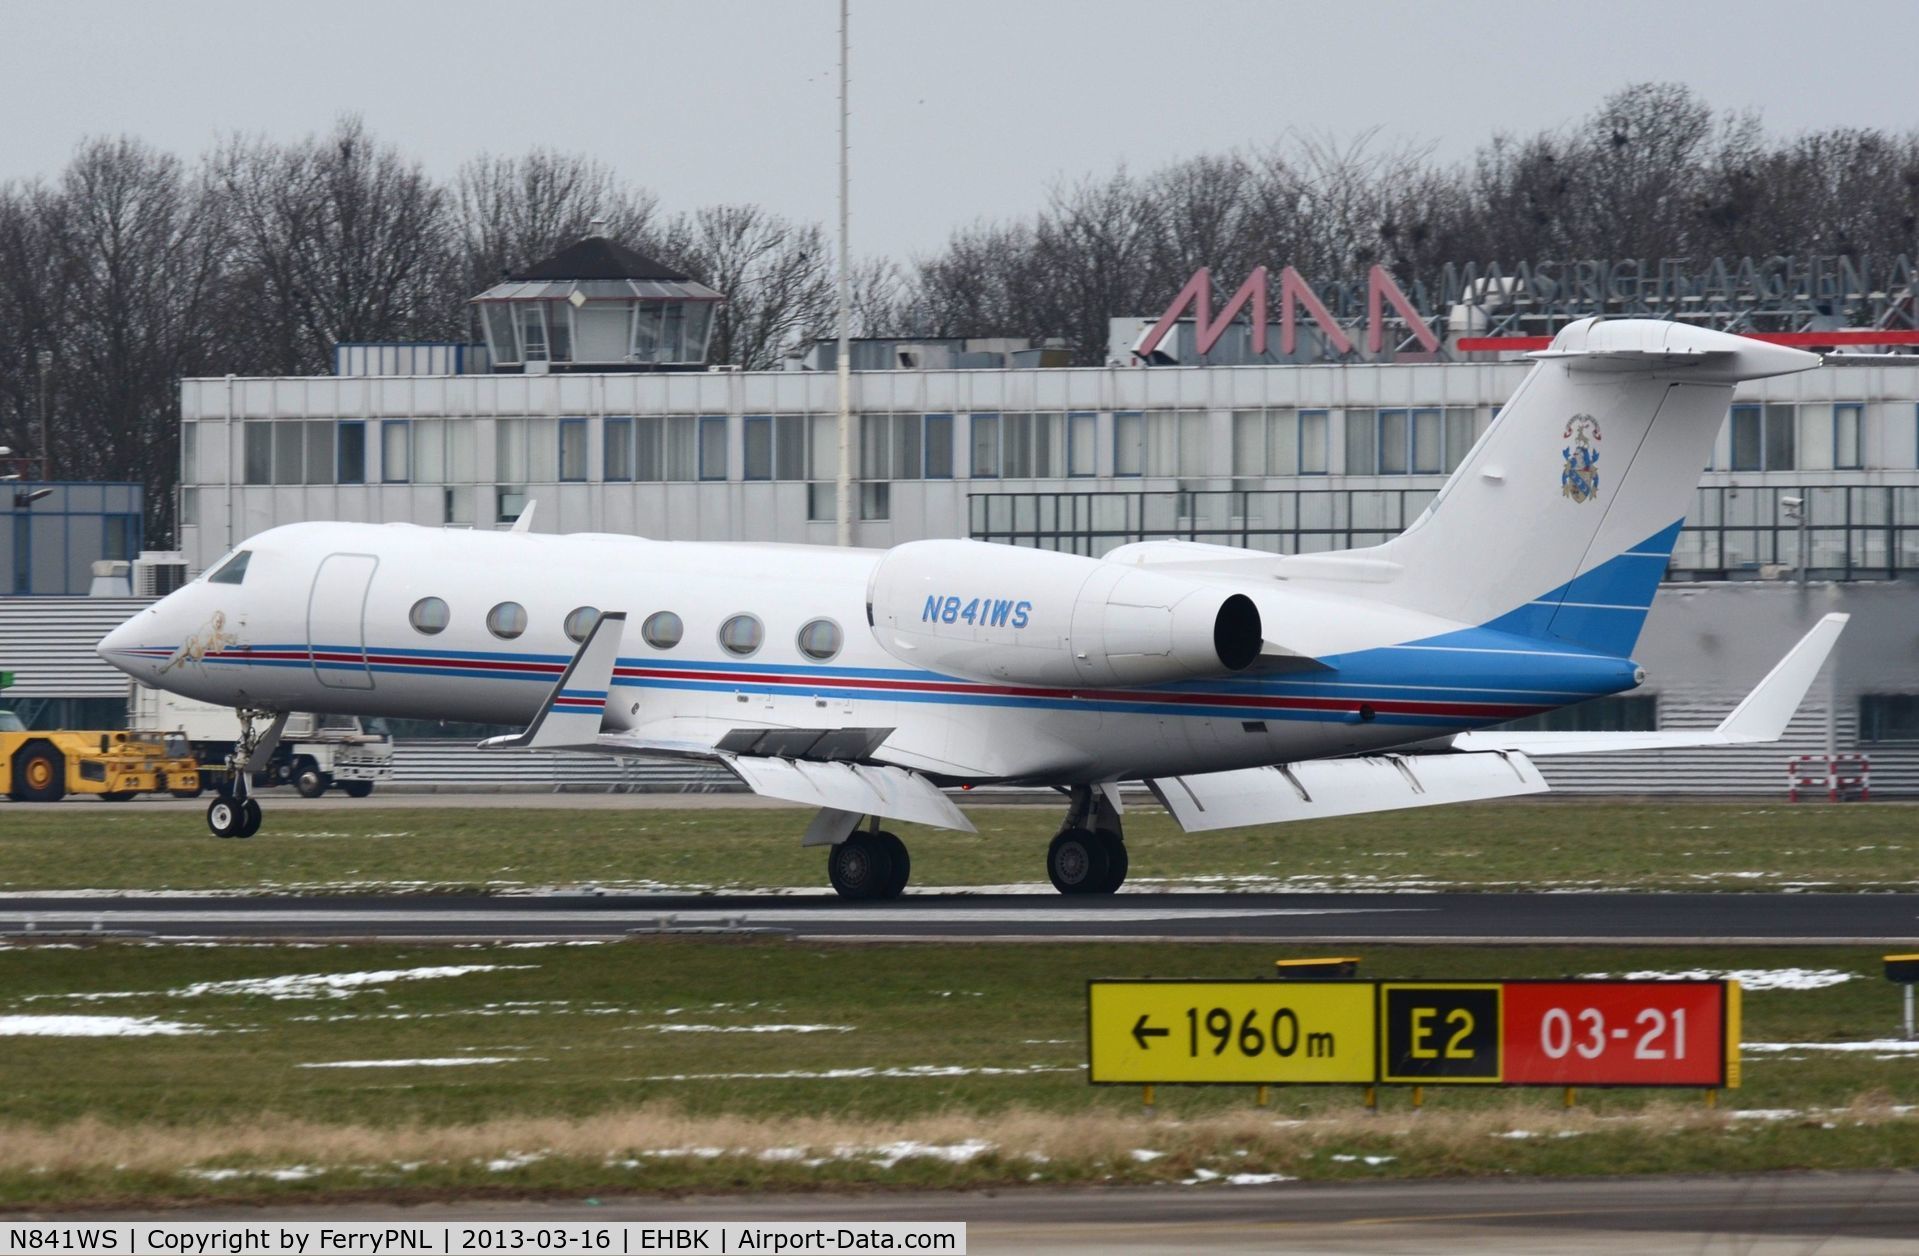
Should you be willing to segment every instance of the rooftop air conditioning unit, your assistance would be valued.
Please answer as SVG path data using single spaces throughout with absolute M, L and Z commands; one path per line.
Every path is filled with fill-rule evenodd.
M 142 551 L 132 565 L 132 590 L 134 597 L 157 598 L 166 596 L 184 585 L 188 579 L 188 566 L 184 554 L 176 551 Z

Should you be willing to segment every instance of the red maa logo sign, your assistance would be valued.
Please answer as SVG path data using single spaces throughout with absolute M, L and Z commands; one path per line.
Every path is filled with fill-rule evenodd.
M 1269 318 L 1269 270 L 1264 265 L 1255 269 L 1215 317 L 1210 269 L 1201 267 L 1183 287 L 1156 324 L 1135 347 L 1140 356 L 1152 353 L 1175 327 L 1189 306 L 1193 309 L 1198 354 L 1207 354 L 1237 317 L 1250 305 L 1252 352 L 1262 355 L 1267 351 Z M 1292 354 L 1296 349 L 1298 312 L 1301 306 L 1318 326 L 1324 339 L 1342 356 L 1354 352 L 1353 341 L 1294 267 L 1287 265 L 1279 274 L 1281 353 Z M 1389 304 L 1425 351 L 1438 352 L 1440 340 L 1383 266 L 1373 265 L 1368 276 L 1367 353 L 1378 354 L 1384 345 L 1385 306 Z

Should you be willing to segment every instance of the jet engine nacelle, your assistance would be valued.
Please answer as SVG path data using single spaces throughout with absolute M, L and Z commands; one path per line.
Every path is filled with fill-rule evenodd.
M 929 670 L 975 680 L 1062 687 L 1139 685 L 1233 673 L 1248 667 L 1262 652 L 1262 628 L 1258 609 L 1248 596 L 1173 576 L 1069 554 L 967 541 L 935 540 L 903 544 L 886 553 L 875 569 L 868 586 L 869 619 L 882 646 L 900 661 Z

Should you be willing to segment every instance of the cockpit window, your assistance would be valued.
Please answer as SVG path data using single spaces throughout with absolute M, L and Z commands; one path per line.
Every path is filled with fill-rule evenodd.
M 242 585 L 247 570 L 251 552 L 242 550 L 236 553 L 216 568 L 208 577 L 208 582 L 235 585 Z

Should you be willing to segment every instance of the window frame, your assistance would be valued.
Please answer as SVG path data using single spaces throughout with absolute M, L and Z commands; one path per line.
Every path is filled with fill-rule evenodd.
M 602 469 L 601 482 L 606 483 L 630 483 L 636 480 L 637 460 L 636 426 L 633 416 L 612 416 L 602 419 Z M 615 475 L 613 469 L 620 462 L 624 465 L 625 473 Z M 617 444 L 619 459 L 613 456 Z
M 723 415 L 698 415 L 695 430 L 694 469 L 697 482 L 725 482 L 729 479 L 730 437 L 728 433 L 729 419 Z M 718 474 L 710 474 L 708 464 L 708 433 L 715 430 L 719 433 L 718 448 Z
M 560 418 L 556 428 L 556 483 L 584 483 L 590 479 L 589 432 L 586 417 L 569 416 Z M 569 475 L 567 464 L 568 439 L 569 433 L 577 435 L 579 474 Z
M 1864 419 L 1864 404 L 1857 402 L 1835 402 L 1832 406 L 1832 465 L 1835 470 L 1863 470 L 1863 449 L 1865 428 Z M 1850 461 L 1841 461 L 1840 433 L 1842 426 L 1842 414 L 1850 417 L 1852 428 L 1852 452 Z
M 399 418 L 380 420 L 381 456 L 381 483 L 386 484 L 411 484 L 411 455 L 412 425 L 410 419 Z M 402 466 L 396 476 L 389 456 L 391 443 L 388 430 L 398 431 Z
M 336 423 L 335 448 L 336 482 L 340 484 L 364 484 L 366 455 L 365 436 L 365 420 L 341 420 Z M 358 452 L 354 471 L 350 479 L 346 472 L 348 467 L 347 448 L 349 433 L 358 441 Z

